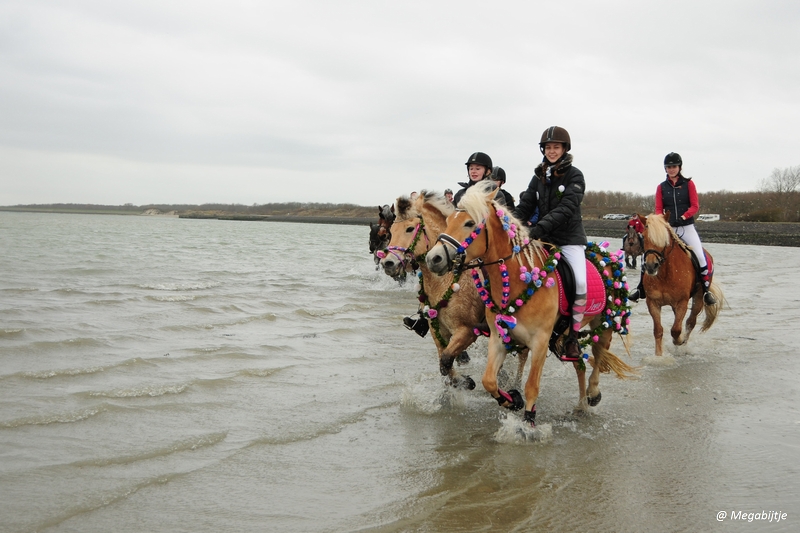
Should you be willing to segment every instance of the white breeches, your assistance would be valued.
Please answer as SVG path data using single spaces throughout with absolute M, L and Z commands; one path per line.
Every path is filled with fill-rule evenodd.
M 574 274 L 575 282 L 575 291 L 576 295 L 585 297 L 587 292 L 586 271 L 586 264 L 585 247 L 582 245 L 566 245 L 561 247 L 562 256 L 570 266 Z
M 691 247 L 693 253 L 697 259 L 701 270 L 705 269 L 707 265 L 704 252 L 702 254 L 703 247 L 694 225 L 692 225 L 673 227 L 676 233 L 687 245 Z

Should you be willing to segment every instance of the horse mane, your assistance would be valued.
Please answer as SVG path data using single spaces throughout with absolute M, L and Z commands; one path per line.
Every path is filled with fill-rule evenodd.
M 445 218 L 451 214 L 455 209 L 452 204 L 448 201 L 444 195 L 436 192 L 423 189 L 416 200 L 420 212 L 425 205 L 430 206 L 438 210 Z
M 654 246 L 663 248 L 669 245 L 671 239 L 678 244 L 681 249 L 688 252 L 691 248 L 682 241 L 677 235 L 674 230 L 669 224 L 665 216 L 652 213 L 647 216 L 647 223 L 648 237 Z
M 426 204 L 438 210 L 445 218 L 454 211 L 454 208 L 444 195 L 436 192 L 423 189 L 414 200 L 407 196 L 398 197 L 395 204 L 395 214 L 401 222 L 417 216 L 421 213 Z
M 459 203 L 460 207 L 476 222 L 485 220 L 490 216 L 495 216 L 496 211 L 501 208 L 504 212 L 504 216 L 509 216 L 509 225 L 514 224 L 517 228 L 516 235 L 510 239 L 512 245 L 518 246 L 531 267 L 535 264 L 533 254 L 543 262 L 545 258 L 543 243 L 537 240 L 531 240 L 526 247 L 524 240 L 527 235 L 526 226 L 515 217 L 512 211 L 505 206 L 500 204 L 494 199 L 489 199 L 492 192 L 496 189 L 496 185 L 490 180 L 484 180 L 467 189 Z

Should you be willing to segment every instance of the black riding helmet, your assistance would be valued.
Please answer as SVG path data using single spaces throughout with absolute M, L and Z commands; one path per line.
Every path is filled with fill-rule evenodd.
M 486 153 L 480 152 L 475 152 L 470 156 L 465 164 L 467 167 L 472 164 L 481 165 L 488 169 L 492 169 L 492 159 Z
M 540 150 L 544 155 L 544 147 L 546 143 L 559 142 L 563 144 L 565 149 L 565 153 L 571 149 L 571 142 L 569 134 L 566 129 L 558 126 L 551 126 L 543 132 L 539 145 L 540 146 Z
M 676 165 L 682 168 L 682 159 L 679 153 L 671 152 L 665 156 L 664 163 L 664 167 L 669 166 Z
M 490 178 L 494 181 L 497 181 L 501 183 L 506 183 L 506 175 L 505 170 L 498 166 L 495 166 L 492 170 L 492 174 Z

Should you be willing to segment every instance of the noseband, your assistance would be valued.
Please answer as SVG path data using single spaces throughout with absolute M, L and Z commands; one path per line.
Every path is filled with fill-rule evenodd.
M 394 256 L 405 270 L 407 260 L 411 261 L 412 270 L 416 270 L 418 266 L 417 260 L 422 258 L 425 254 L 418 257 L 414 255 L 414 249 L 418 242 L 421 235 L 425 236 L 426 243 L 429 243 L 423 218 L 419 216 L 420 221 L 415 227 L 411 245 L 407 248 L 396 246 L 390 246 L 375 253 L 381 259 L 385 258 L 388 253 Z
M 485 220 L 478 225 L 478 227 L 465 240 L 464 242 L 460 242 L 451 236 L 445 233 L 440 234 L 436 240 L 442 243 L 446 258 L 447 263 L 456 276 L 466 267 L 473 267 L 483 265 L 483 260 L 478 258 L 465 265 L 466 255 L 466 250 L 485 228 Z M 451 258 L 447 244 L 455 248 L 455 255 Z M 486 231 L 486 253 L 489 249 L 489 238 L 488 231 Z

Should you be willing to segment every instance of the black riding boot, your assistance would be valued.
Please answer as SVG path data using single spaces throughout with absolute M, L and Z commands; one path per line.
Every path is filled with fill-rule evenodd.
M 629 293 L 628 298 L 629 301 L 637 302 L 641 299 L 645 299 L 646 296 L 642 281 L 645 274 L 644 269 L 644 259 L 642 263 L 641 273 L 639 283 L 636 289 L 635 289 Z
M 708 267 L 707 267 L 699 271 L 700 279 L 704 293 L 703 299 L 705 304 L 711 306 L 717 303 L 717 300 L 713 293 L 710 292 L 710 287 L 711 281 L 709 276 Z

